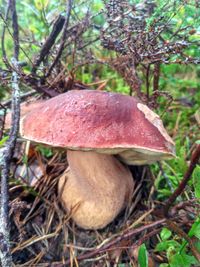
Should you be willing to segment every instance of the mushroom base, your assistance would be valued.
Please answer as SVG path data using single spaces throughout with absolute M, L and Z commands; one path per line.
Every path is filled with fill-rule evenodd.
M 102 154 L 99 154 L 95 152 L 69 151 L 68 156 L 69 167 L 65 174 L 60 178 L 58 188 L 62 202 L 67 212 L 71 212 L 71 215 L 75 222 L 81 227 L 87 229 L 99 229 L 104 227 L 112 221 L 129 202 L 133 193 L 134 183 L 133 178 L 129 169 L 117 160 L 114 156 Z

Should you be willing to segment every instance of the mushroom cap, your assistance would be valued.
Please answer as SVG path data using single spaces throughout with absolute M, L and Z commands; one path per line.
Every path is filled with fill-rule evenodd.
M 68 92 L 47 100 L 43 105 L 31 111 L 21 120 L 20 131 L 22 137 L 29 140 L 57 147 L 61 147 L 73 150 L 94 151 L 107 154 L 118 154 L 125 163 L 129 164 L 144 164 L 153 162 L 159 160 L 170 158 L 174 156 L 174 144 L 164 128 L 161 119 L 145 105 L 140 102 L 134 97 L 115 93 L 91 90 L 73 90 Z
M 31 102 L 25 102 L 20 104 L 20 113 L 21 117 L 25 116 L 27 113 L 36 108 L 42 105 L 45 101 L 46 100 L 35 100 L 35 98 L 33 103 L 33 99 Z M 6 129 L 10 129 L 12 124 L 12 113 L 11 111 L 6 114 L 6 115 L 4 127 Z

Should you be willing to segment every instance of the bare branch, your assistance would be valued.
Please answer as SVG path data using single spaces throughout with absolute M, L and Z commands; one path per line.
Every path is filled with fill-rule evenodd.
M 10 4 L 11 0 L 9 0 L 7 6 L 5 17 L 4 19 L 1 13 L 0 15 L 1 17 L 4 22 L 2 32 L 1 40 L 1 44 L 2 50 L 3 60 L 5 64 L 8 69 L 11 69 L 11 66 L 7 58 L 7 56 L 4 43 L 5 36 L 5 32 L 6 26 L 5 22 L 7 22 L 9 12 L 10 8 Z
M 6 107 L 2 104 L 0 104 L 0 107 L 3 111 L 3 116 L 0 117 L 0 141 L 3 137 L 3 132 L 5 124 L 6 111 L 7 111 Z
M 14 57 L 12 61 L 13 68 L 18 71 L 13 71 L 12 76 L 12 126 L 9 134 L 9 138 L 5 146 L 1 152 L 2 153 L 1 158 L 1 188 L 0 205 L 1 203 L 0 212 L 0 256 L 2 267 L 11 267 L 12 263 L 12 258 L 10 250 L 10 240 L 9 217 L 9 209 L 8 202 L 9 204 L 8 187 L 8 183 L 10 166 L 13 153 L 15 147 L 18 130 L 19 126 L 20 112 L 20 90 L 18 84 L 18 76 L 19 66 L 18 64 L 19 48 L 18 23 L 16 11 L 16 5 L 15 0 L 11 0 L 12 21 L 14 41 Z
M 11 0 L 11 4 L 10 9 L 11 7 L 12 21 L 13 34 L 14 48 L 14 57 L 18 62 L 19 52 L 19 34 L 18 21 L 16 9 L 16 5 L 15 0 Z
M 55 41 L 62 29 L 65 21 L 64 17 L 61 15 L 59 15 L 55 22 L 53 26 L 53 28 L 49 36 L 46 41 L 42 47 L 39 55 L 36 60 L 32 69 L 32 74 L 36 72 L 37 69 L 40 64 L 48 54 L 53 45 L 54 45 Z
M 199 263 L 200 261 L 200 254 L 196 248 L 193 241 L 192 240 L 180 227 L 179 228 L 177 224 L 170 220 L 167 220 L 166 223 L 167 223 L 167 227 L 183 238 L 187 241 L 193 254 L 196 258 L 198 261 Z
M 174 192 L 169 198 L 164 207 L 164 213 L 165 217 L 168 217 L 169 210 L 170 208 L 173 204 L 179 195 L 182 194 L 193 172 L 193 171 L 198 163 L 198 161 L 200 157 L 200 145 L 197 145 L 196 149 L 192 155 L 191 158 L 190 164 L 186 173 L 185 174 L 183 179 L 176 190 Z
M 141 92 L 141 82 L 137 74 L 139 65 L 145 65 L 148 71 L 148 65 L 153 64 L 171 64 L 175 63 L 182 64 L 190 64 L 188 63 L 198 64 L 200 59 L 187 55 L 187 48 L 192 45 L 199 46 L 199 41 L 197 40 L 191 41 L 190 32 L 191 25 L 185 26 L 179 26 L 177 30 L 174 30 L 173 19 L 176 16 L 177 12 L 184 4 L 180 2 L 167 2 L 159 6 L 156 5 L 155 1 L 144 1 L 143 3 L 133 4 L 126 0 L 121 1 L 117 0 L 103 1 L 105 2 L 105 12 L 107 24 L 101 32 L 101 43 L 103 47 L 117 53 L 117 57 L 115 61 L 114 67 L 124 79 L 134 92 L 143 100 L 143 95 Z M 158 90 L 159 69 L 155 66 L 154 79 L 153 83 L 154 90 Z M 118 59 L 122 57 L 125 59 L 124 63 L 123 74 L 122 71 L 121 63 Z M 111 67 L 113 67 L 113 58 L 111 61 Z M 148 94 L 148 87 L 151 86 L 147 84 L 147 96 Z
M 46 75 L 47 78 L 51 73 L 54 67 L 57 63 L 61 56 L 63 51 L 64 45 L 66 41 L 67 33 L 69 22 L 70 15 L 72 7 L 72 0 L 69 0 L 67 4 L 67 8 L 66 13 L 65 22 L 63 28 L 64 28 L 62 37 L 60 46 L 58 50 L 57 54 L 54 60 L 54 61 L 50 67 L 47 74 Z
M 159 85 L 160 71 L 160 63 L 155 63 L 154 67 L 154 71 L 153 84 L 153 89 L 154 91 L 158 91 L 159 89 Z
M 161 225 L 165 224 L 165 219 L 160 219 L 162 220 L 159 220 L 150 224 L 139 227 L 135 229 L 133 229 L 123 233 L 112 240 L 106 243 L 101 247 L 95 249 L 89 252 L 84 254 L 77 257 L 77 260 L 81 261 L 82 260 L 89 258 L 95 257 L 95 256 L 105 252 L 110 249 L 121 241 L 124 240 L 131 238 L 137 234 L 149 229 L 155 228 Z M 68 260 L 67 262 L 66 260 L 66 264 L 70 264 L 70 260 Z

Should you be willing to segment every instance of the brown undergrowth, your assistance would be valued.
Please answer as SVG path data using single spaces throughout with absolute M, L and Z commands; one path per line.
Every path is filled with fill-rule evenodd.
M 118 266 L 119 263 L 126 263 L 132 266 L 137 266 L 138 247 L 145 241 L 148 247 L 149 257 L 149 266 L 154 266 L 160 262 L 165 262 L 165 255 L 161 253 L 157 254 L 153 251 L 159 239 L 158 235 L 167 219 L 159 217 L 160 215 L 155 213 L 155 207 L 163 205 L 155 201 L 154 178 L 149 167 L 130 167 L 131 171 L 136 182 L 135 188 L 131 203 L 127 207 L 112 223 L 102 230 L 96 231 L 83 230 L 76 226 L 63 209 L 57 193 L 57 184 L 59 178 L 67 168 L 66 152 L 62 151 L 56 151 L 49 157 L 45 157 L 37 147 L 28 145 L 24 143 L 19 145 L 16 153 L 14 159 L 17 163 L 19 170 L 16 168 L 12 170 L 15 177 L 10 183 L 10 190 L 11 241 L 12 245 L 11 250 L 15 266 L 92 266 Z M 174 206 L 170 213 L 175 215 L 173 221 L 177 223 L 178 227 L 188 231 L 193 222 L 192 218 L 198 211 L 194 202 L 189 201 L 180 207 L 180 205 Z M 35 173 L 27 171 L 35 162 L 40 167 L 34 168 Z M 25 163 L 21 160 L 25 156 L 27 159 Z M 25 167 L 28 175 L 24 176 L 24 169 Z M 40 179 L 32 180 L 40 175 Z M 73 209 L 71 213 L 76 212 Z

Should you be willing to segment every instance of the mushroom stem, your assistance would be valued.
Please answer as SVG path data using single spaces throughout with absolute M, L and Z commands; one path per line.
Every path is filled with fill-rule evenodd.
M 114 219 L 130 200 L 134 186 L 133 178 L 129 169 L 120 162 L 113 156 L 109 155 L 101 154 L 94 152 L 72 151 L 68 151 L 68 158 L 69 168 L 66 172 L 60 179 L 58 188 L 61 195 L 61 199 L 67 211 L 71 211 L 73 208 L 72 217 L 79 226 L 86 229 L 98 229 L 104 227 Z

